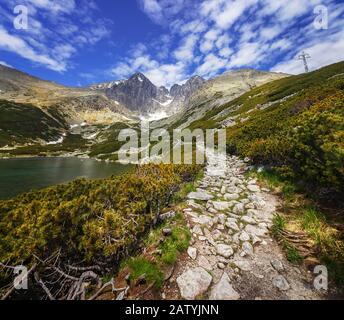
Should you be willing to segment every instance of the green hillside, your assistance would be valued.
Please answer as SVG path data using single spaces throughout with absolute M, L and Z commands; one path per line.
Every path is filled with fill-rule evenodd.
M 60 137 L 63 129 L 66 129 L 66 124 L 61 114 L 55 109 L 49 109 L 46 113 L 34 106 L 29 104 L 22 104 L 11 102 L 4 100 L 0 100 L 0 146 L 28 143 L 38 139 L 42 139 L 48 141 L 53 141 Z
M 227 146 L 228 152 L 251 158 L 254 164 L 260 164 L 274 167 L 288 177 L 293 177 L 306 186 L 310 190 L 325 194 L 342 194 L 344 190 L 344 61 L 310 73 L 297 76 L 293 76 L 272 82 L 254 89 L 231 102 L 210 111 L 201 119 L 191 124 L 191 128 L 204 128 L 225 127 L 224 121 L 232 118 L 235 124 L 227 128 Z

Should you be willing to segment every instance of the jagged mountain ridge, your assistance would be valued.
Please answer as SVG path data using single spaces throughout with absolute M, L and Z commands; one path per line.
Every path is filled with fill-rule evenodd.
M 275 80 L 290 76 L 286 74 L 262 71 L 251 69 L 240 69 L 242 70 L 230 71 L 218 76 L 203 83 L 199 90 L 194 91 L 187 99 L 184 103 L 183 109 L 177 114 L 167 119 L 160 120 L 153 124 L 154 127 L 163 127 L 167 126 L 184 128 L 188 126 L 192 123 L 203 117 L 208 111 L 231 101 L 254 88 Z
M 190 97 L 194 93 L 207 81 L 199 76 L 194 76 L 181 85 L 177 84 L 173 85 L 169 91 L 165 86 L 156 87 L 143 73 L 136 73 L 128 79 L 97 84 L 90 86 L 90 90 L 100 91 L 105 93 L 107 97 L 122 104 L 132 111 L 144 114 L 158 112 L 164 112 L 168 115 L 174 114 L 176 112 L 181 111 L 186 102 Z
M 165 127 L 185 127 L 204 115 L 207 111 L 215 106 L 229 101 L 258 85 L 286 76 L 286 75 L 250 70 L 244 70 L 227 73 L 207 81 L 198 76 L 194 76 L 181 85 L 173 85 L 170 90 L 164 87 L 157 87 L 146 77 L 141 73 L 137 73 L 128 79 L 95 85 L 87 88 L 75 88 L 67 87 L 51 82 L 42 80 L 11 68 L 0 66 L 0 100 L 18 103 L 16 109 L 18 121 L 26 122 L 28 112 L 35 113 L 35 123 L 39 124 L 45 122 L 44 113 L 55 121 L 50 121 L 53 125 L 56 139 L 63 133 L 68 132 L 68 125 L 80 124 L 86 121 L 90 125 L 112 124 L 117 122 L 126 123 L 139 120 L 138 115 L 150 115 L 149 120 L 167 117 L 165 120 L 158 122 L 158 126 Z M 6 132 L 3 144 L 13 144 L 11 133 Z M 31 104 L 32 109 L 20 112 L 20 104 Z M 42 110 L 44 114 L 35 112 L 34 108 Z M 7 115 L 10 110 L 11 105 L 6 109 Z M 25 141 L 21 137 L 18 141 Z M 29 142 L 36 140 L 30 138 Z M 160 113 L 164 114 L 160 118 Z

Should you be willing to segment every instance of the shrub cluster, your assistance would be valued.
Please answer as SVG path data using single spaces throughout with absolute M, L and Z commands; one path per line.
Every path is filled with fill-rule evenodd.
M 228 129 L 227 147 L 229 152 L 249 157 L 257 164 L 261 164 L 276 167 L 290 178 L 300 181 L 310 191 L 318 191 L 322 193 L 341 195 L 344 191 L 344 78 L 339 74 L 344 68 L 344 62 L 303 76 L 292 77 L 279 81 L 279 85 L 271 92 L 264 86 L 265 95 L 261 95 L 260 99 L 264 98 L 266 103 L 281 97 L 282 100 L 265 110 L 253 112 L 249 120 L 232 128 Z M 286 90 L 289 95 L 294 94 L 289 99 L 283 99 Z M 308 87 L 301 87 L 302 80 L 306 83 Z M 333 78 L 333 74 L 340 75 Z M 329 78 L 324 79 L 324 75 Z M 310 79 L 314 80 L 309 83 Z
M 124 175 L 103 180 L 77 180 L 65 185 L 60 185 L 22 195 L 14 199 L 0 202 L 0 261 L 10 265 L 24 264 L 28 266 L 32 263 L 34 254 L 44 260 L 60 249 L 60 260 L 67 264 L 76 265 L 104 265 L 115 268 L 118 261 L 135 247 L 143 234 L 156 223 L 157 217 L 161 209 L 167 205 L 182 183 L 193 180 L 200 170 L 200 166 L 192 166 L 154 165 L 137 166 L 135 171 Z

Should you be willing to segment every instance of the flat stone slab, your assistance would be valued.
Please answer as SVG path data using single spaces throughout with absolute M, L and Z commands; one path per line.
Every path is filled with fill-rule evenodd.
M 214 200 L 213 205 L 215 209 L 215 210 L 222 211 L 228 210 L 230 207 L 230 203 L 222 201 L 215 201 Z
M 238 292 L 234 290 L 234 289 L 230 283 L 230 280 L 227 274 L 224 272 L 219 282 L 212 288 L 209 300 L 239 300 L 240 296 Z
M 260 190 L 259 186 L 252 184 L 251 184 L 247 186 L 247 189 L 252 192 L 259 192 Z
M 198 260 L 197 261 L 199 266 L 203 268 L 208 271 L 214 270 L 213 269 L 213 268 L 211 264 L 208 259 L 204 256 L 199 256 Z
M 195 300 L 197 296 L 201 295 L 207 291 L 212 281 L 212 277 L 207 271 L 200 267 L 189 269 L 177 278 L 177 282 L 182 298 L 188 300 Z
M 196 192 L 192 192 L 187 195 L 188 199 L 198 200 L 202 201 L 206 201 L 210 200 L 214 198 L 215 197 L 206 191 L 198 191 Z
M 247 226 L 246 224 L 245 230 L 248 234 L 253 235 L 258 237 L 262 237 L 266 235 L 268 231 L 267 229 L 263 229 L 256 226 L 255 226 L 248 224 Z
M 251 265 L 248 261 L 244 260 L 236 260 L 232 262 L 241 270 L 244 271 L 250 271 L 252 270 L 252 266 Z

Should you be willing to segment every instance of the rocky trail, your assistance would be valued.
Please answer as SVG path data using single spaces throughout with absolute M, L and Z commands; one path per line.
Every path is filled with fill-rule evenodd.
M 192 240 L 186 254 L 178 262 L 173 275 L 163 289 L 163 296 L 167 299 L 188 299 L 232 300 L 247 299 L 253 300 L 272 299 L 323 299 L 322 294 L 313 287 L 313 275 L 300 266 L 291 264 L 286 258 L 276 240 L 271 237 L 269 230 L 272 225 L 273 218 L 279 205 L 279 199 L 268 190 L 259 186 L 255 180 L 247 179 L 244 174 L 247 169 L 245 162 L 236 157 L 228 157 L 226 172 L 219 175 L 218 170 L 209 164 L 205 171 L 205 176 L 198 184 L 197 192 L 191 192 L 188 196 L 187 206 L 183 211 L 188 221 L 188 226 L 192 233 Z

